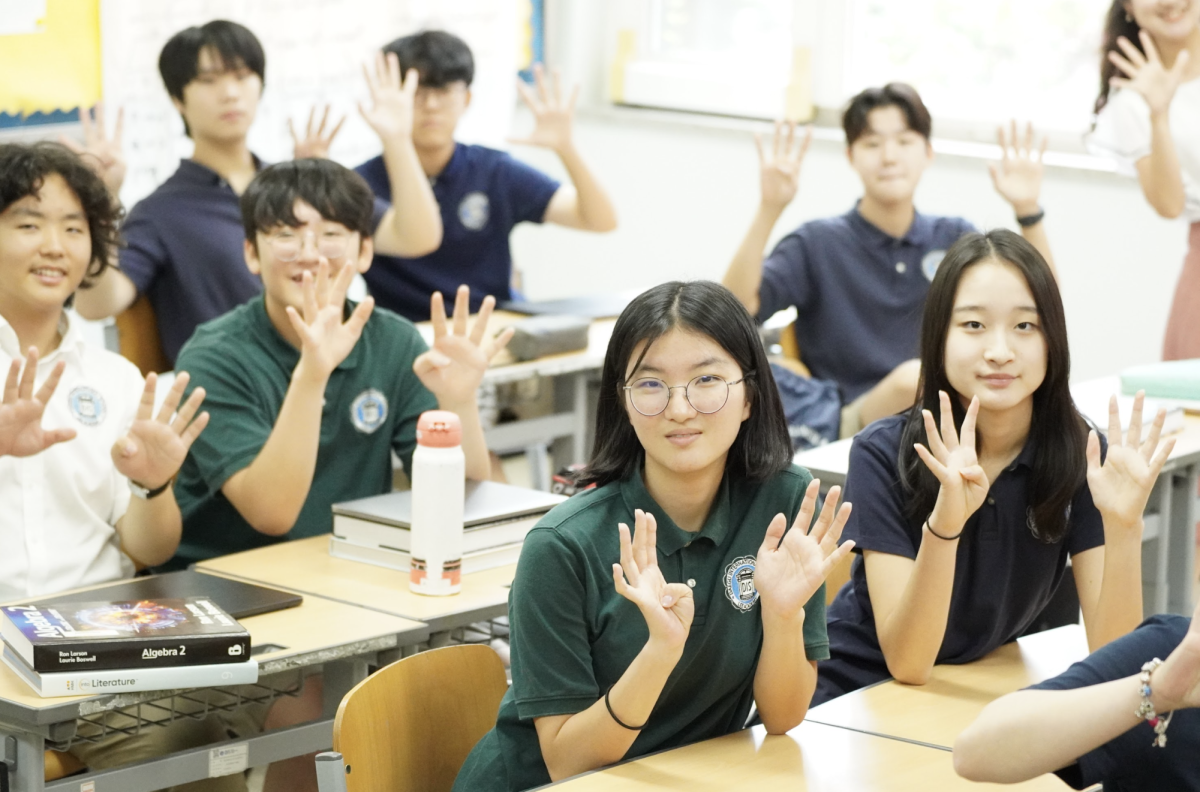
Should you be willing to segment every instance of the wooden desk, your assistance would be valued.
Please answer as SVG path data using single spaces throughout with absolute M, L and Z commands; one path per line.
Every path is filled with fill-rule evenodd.
M 418 595 L 408 590 L 408 573 L 330 556 L 328 550 L 329 534 L 288 542 L 200 562 L 195 566 L 200 571 L 227 575 L 249 581 L 306 594 L 313 594 L 380 612 L 423 622 L 434 632 L 441 632 L 506 614 L 509 588 L 515 572 L 515 564 L 463 576 L 462 591 L 456 595 L 441 597 Z M 541 517 L 531 517 L 528 522 L 535 522 Z
M 807 717 L 811 721 L 924 744 L 950 750 L 956 738 L 978 715 L 987 704 L 999 697 L 1057 675 L 1088 654 L 1084 629 L 1077 624 L 1028 636 L 1002 647 L 970 665 L 935 665 L 930 681 L 924 686 L 908 686 L 895 681 L 888 681 L 850 693 L 811 709 Z
M 253 655 L 259 661 L 261 684 L 268 684 L 270 676 L 308 668 L 321 669 L 325 677 L 326 711 L 321 721 L 186 751 L 124 767 L 69 777 L 43 786 L 44 749 L 68 744 L 75 737 L 80 719 L 96 719 L 111 711 L 157 701 L 169 707 L 175 704 L 171 691 L 49 698 L 39 697 L 6 666 L 0 666 L 0 739 L 11 736 L 17 745 L 13 791 L 68 790 L 78 792 L 84 782 L 94 782 L 94 792 L 140 792 L 208 778 L 210 749 L 246 745 L 249 766 L 256 766 L 330 747 L 335 704 L 356 683 L 366 676 L 367 662 L 375 662 L 380 653 L 420 643 L 428 639 L 429 629 L 424 624 L 309 595 L 300 606 L 240 620 L 251 634 L 252 646 L 276 645 L 274 650 Z M 226 704 L 236 698 L 213 691 Z M 202 689 L 189 695 L 203 697 L 207 693 Z
M 746 789 L 797 792 L 916 792 L 999 789 L 966 781 L 955 774 L 950 752 L 924 746 L 806 721 L 786 735 L 769 737 L 761 726 L 689 746 L 660 753 L 543 787 L 560 792 L 723 792 Z M 1062 792 L 1069 788 L 1055 777 L 1049 775 L 1007 788 L 1024 792 Z

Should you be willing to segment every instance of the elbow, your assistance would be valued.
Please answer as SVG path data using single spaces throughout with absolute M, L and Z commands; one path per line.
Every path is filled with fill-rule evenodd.
M 239 511 L 254 530 L 265 535 L 273 537 L 281 537 L 287 534 L 291 530 L 299 516 L 298 511 L 280 507 L 281 508 L 265 509 L 258 513 L 250 514 Z
M 899 658 L 893 659 L 888 652 L 884 651 L 888 671 L 896 681 L 906 685 L 919 686 L 925 685 L 930 679 L 932 671 L 932 663 L 905 658 Z
M 1166 219 L 1177 219 L 1182 215 L 1185 208 L 1185 197 L 1181 195 L 1176 198 L 1168 200 L 1151 201 L 1152 205 L 1158 215 Z
M 786 734 L 801 724 L 806 713 L 802 714 L 799 718 L 795 719 L 782 720 L 777 718 L 768 718 L 762 715 L 760 710 L 760 715 L 764 728 L 768 734 L 777 736 Z
M 616 230 L 618 226 L 618 222 L 615 215 L 611 215 L 592 224 L 590 230 L 599 233 L 608 233 Z
M 992 780 L 986 771 L 986 758 L 981 753 L 973 737 L 964 732 L 956 741 L 953 747 L 953 763 L 955 771 L 962 778 L 975 782 L 983 782 Z

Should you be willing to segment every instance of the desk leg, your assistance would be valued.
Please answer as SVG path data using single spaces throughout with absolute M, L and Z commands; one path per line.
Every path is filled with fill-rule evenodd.
M 324 664 L 322 673 L 323 681 L 322 696 L 323 718 L 333 718 L 344 696 L 356 685 L 368 676 L 368 658 L 349 658 Z
M 590 438 L 592 434 L 595 421 L 595 403 L 589 396 L 589 386 L 592 378 L 590 372 L 580 372 L 570 375 L 558 377 L 555 382 L 555 393 L 556 413 L 570 413 L 572 417 L 571 435 L 556 440 L 554 446 L 555 465 L 559 466 L 586 462 L 591 451 Z
M 0 766 L 0 772 L 8 772 L 10 792 L 44 792 L 44 761 L 45 742 L 41 735 L 25 732 L 14 732 L 7 735 L 0 733 L 0 739 L 4 744 L 4 748 L 1 752 L 7 763 Z
M 1198 480 L 1200 480 L 1200 464 L 1195 463 L 1184 468 L 1174 471 L 1170 477 L 1168 492 L 1164 494 L 1164 500 L 1170 499 L 1170 521 L 1162 542 L 1166 549 L 1165 557 L 1161 573 L 1167 582 L 1166 601 L 1161 603 L 1160 611 L 1190 616 L 1193 610 L 1193 587 L 1195 583 L 1196 505 Z

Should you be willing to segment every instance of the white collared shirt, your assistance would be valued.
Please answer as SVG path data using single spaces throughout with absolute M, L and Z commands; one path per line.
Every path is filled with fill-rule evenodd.
M 68 589 L 132 576 L 134 563 L 121 551 L 114 526 L 129 506 L 130 492 L 126 478 L 116 471 L 110 455 L 111 445 L 126 432 L 135 417 L 144 382 L 135 365 L 118 355 L 84 342 L 79 329 L 64 312 L 61 343 L 56 350 L 39 361 L 35 387 L 40 387 L 58 360 L 66 360 L 65 371 L 45 411 L 42 423 L 45 428 L 73 428 L 77 436 L 29 458 L 0 457 L 0 601 L 37 597 Z M 0 316 L 0 372 L 6 373 L 14 357 L 22 356 L 14 329 Z

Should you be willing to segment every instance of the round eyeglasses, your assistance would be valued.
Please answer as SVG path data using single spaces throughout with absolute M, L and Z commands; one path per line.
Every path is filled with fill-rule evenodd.
M 298 259 L 307 241 L 312 239 L 317 253 L 331 262 L 339 260 L 346 255 L 352 234 L 336 232 L 322 232 L 318 238 L 310 231 L 303 234 L 291 229 L 286 228 L 267 236 L 267 240 L 271 246 L 276 259 L 283 262 L 292 262 Z
M 727 403 L 730 386 L 742 383 L 755 373 L 750 370 L 740 380 L 728 381 L 716 375 L 699 375 L 685 385 L 669 386 L 662 380 L 655 378 L 641 378 L 622 388 L 629 393 L 631 404 L 638 413 L 648 417 L 654 417 L 665 411 L 670 401 L 672 390 L 683 389 L 687 400 L 693 409 L 702 414 L 711 414 L 717 412 Z

